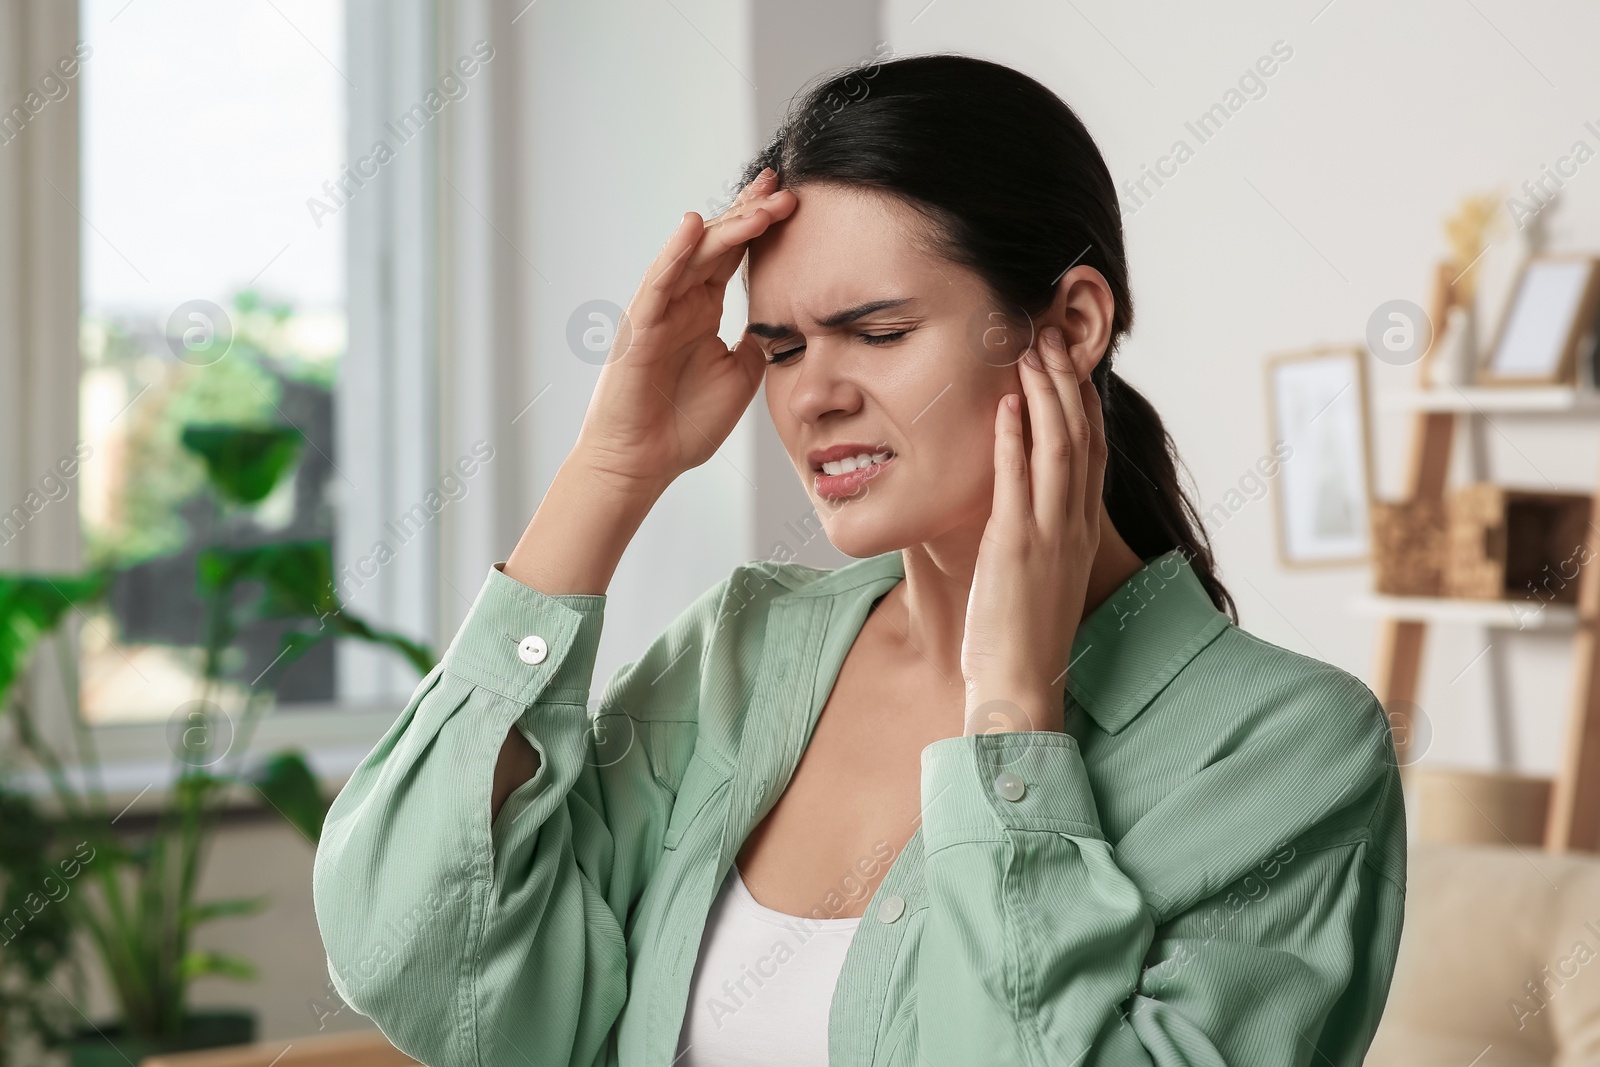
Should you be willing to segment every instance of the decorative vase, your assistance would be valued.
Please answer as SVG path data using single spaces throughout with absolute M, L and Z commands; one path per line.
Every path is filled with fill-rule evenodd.
M 1455 304 L 1448 310 L 1442 334 L 1436 341 L 1438 348 L 1429 365 L 1429 384 L 1435 387 L 1472 384 L 1476 374 L 1477 352 L 1475 321 L 1470 308 Z
M 185 1016 L 183 1033 L 171 1038 L 153 1038 L 127 1034 L 121 1023 L 96 1028 L 80 1028 L 75 1039 L 68 1047 L 71 1067 L 127 1067 L 153 1055 L 252 1043 L 255 1039 L 256 1017 L 254 1012 L 245 1010 L 211 1010 L 190 1012 Z

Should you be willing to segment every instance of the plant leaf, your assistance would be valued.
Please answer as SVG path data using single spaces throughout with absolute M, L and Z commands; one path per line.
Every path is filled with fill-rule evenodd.
M 327 636 L 324 632 L 314 632 L 288 631 L 281 636 L 279 653 L 270 666 L 275 678 L 280 675 L 291 665 L 318 644 Z M 269 682 L 267 686 L 272 687 L 276 682 Z
M 270 902 L 270 898 L 265 896 L 238 898 L 214 901 L 189 906 L 185 911 L 185 917 L 189 925 L 196 925 L 219 918 L 245 916 L 260 913 Z
M 198 564 L 199 587 L 202 594 L 213 594 L 230 585 L 247 580 L 260 581 L 265 591 L 255 607 L 258 617 L 282 618 L 319 617 L 340 607 L 334 587 L 331 547 L 326 540 L 298 542 L 281 542 L 242 548 L 211 548 L 200 553 Z
M 273 755 L 253 781 L 268 802 L 313 844 L 318 843 L 327 808 L 319 790 L 314 775 L 302 754 L 297 751 L 284 751 Z
M 329 631 L 319 620 L 339 607 L 333 586 L 331 549 L 327 541 L 277 543 L 241 548 L 209 547 L 198 554 L 196 569 L 199 596 L 211 604 L 232 603 L 234 587 L 242 583 L 259 583 L 261 588 L 252 601 L 235 612 L 231 607 L 224 612 L 226 639 L 231 643 L 241 618 L 278 619 L 318 618 L 318 633 L 291 632 L 281 636 L 280 653 L 252 683 L 252 689 L 270 672 L 274 677 L 263 685 L 275 690 L 278 678 Z
M 253 608 L 259 618 L 313 618 L 323 630 L 387 647 L 399 653 L 423 676 L 439 662 L 432 648 L 395 632 L 380 630 L 343 608 L 335 585 L 331 545 L 325 540 L 285 542 L 235 549 L 214 548 L 201 552 L 198 564 L 200 593 L 211 596 L 227 586 L 244 581 L 260 581 L 265 589 Z M 311 645 L 301 643 L 312 634 L 283 639 L 291 657 L 303 654 Z
M 251 426 L 190 424 L 183 428 L 180 439 L 185 448 L 198 455 L 205 463 L 209 481 L 221 497 L 239 504 L 252 505 L 266 498 L 299 455 L 305 440 L 300 430 L 290 426 Z
M 0 574 L 0 708 L 19 674 L 24 670 L 38 641 L 58 626 L 65 615 L 76 606 L 99 599 L 109 587 L 110 575 L 109 571 L 92 571 L 80 575 Z
M 191 951 L 183 957 L 181 969 L 185 981 L 207 976 L 215 976 L 241 980 L 252 980 L 257 977 L 258 969 L 253 963 L 239 956 L 228 953 L 204 951 Z
M 437 664 L 438 660 L 432 649 L 426 645 L 411 640 L 397 633 L 379 630 L 349 612 L 341 611 L 326 618 L 341 634 L 392 648 L 406 658 L 419 673 L 425 676 Z
M 4 945 L 0 960 L 0 978 L 23 978 L 22 990 L 37 989 L 71 954 L 73 932 L 72 914 L 66 907 L 56 906 L 52 890 L 70 892 L 68 881 L 56 870 L 57 850 L 52 847 L 52 824 L 41 812 L 31 795 L 8 791 L 0 780 L 0 916 L 5 917 L 0 932 Z M 10 990 L 0 988 L 0 1006 L 11 996 Z M 41 900 L 46 901 L 41 908 L 34 905 Z

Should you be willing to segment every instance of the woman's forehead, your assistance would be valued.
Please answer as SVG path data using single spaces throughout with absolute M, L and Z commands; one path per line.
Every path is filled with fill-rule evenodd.
M 952 284 L 968 284 L 967 272 L 950 262 L 928 254 L 915 228 L 922 224 L 917 214 L 888 196 L 862 191 L 802 187 L 797 194 L 800 203 L 792 214 L 752 241 L 744 272 L 752 322 L 821 325 L 840 312 L 871 301 L 916 300 L 925 305 L 947 293 Z

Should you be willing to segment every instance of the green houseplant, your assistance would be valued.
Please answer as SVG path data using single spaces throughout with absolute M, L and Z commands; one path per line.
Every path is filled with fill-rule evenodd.
M 82 975 L 72 956 L 73 915 L 62 903 L 84 865 L 65 856 L 64 834 L 58 832 L 59 821 L 46 814 L 31 792 L 11 787 L 6 778 L 16 771 L 16 746 L 0 746 L 7 757 L 0 767 L 0 1065 L 25 1062 L 43 1048 L 69 1036 L 75 1016 L 55 980 L 59 978 L 78 990 Z M 73 602 L 90 600 L 104 593 L 104 575 L 19 578 L 0 575 L 0 713 L 10 706 L 13 687 L 41 638 L 54 632 Z M 18 718 L 19 733 L 32 723 Z
M 30 1054 L 59 1039 L 71 1027 L 70 1008 L 48 985 L 70 965 L 72 923 L 66 911 L 56 906 L 81 864 L 67 856 L 59 861 L 48 821 L 30 795 L 0 789 L 0 928 L 0 1066 L 26 1063 Z
M 114 574 L 105 569 L 74 576 L 0 575 L 0 708 L 7 711 L 21 747 L 46 775 L 56 804 L 48 829 L 17 847 L 18 884 L 68 842 L 81 842 L 89 851 L 78 868 L 89 877 L 51 913 L 53 926 L 37 928 L 64 940 L 75 927 L 85 932 L 119 1007 L 118 1021 L 80 1032 L 70 1051 L 74 1067 L 137 1062 L 141 1055 L 252 1040 L 254 1018 L 247 1013 L 197 1012 L 187 1006 L 188 985 L 204 975 L 248 979 L 255 972 L 248 960 L 196 948 L 192 937 L 199 926 L 217 918 L 253 914 L 267 903 L 262 897 L 201 901 L 196 891 L 207 843 L 230 796 L 249 788 L 315 844 L 326 808 L 309 767 L 299 752 L 285 751 L 253 764 L 247 760 L 251 736 L 287 668 L 323 640 L 340 635 L 391 648 L 424 674 L 437 659 L 428 647 L 372 626 L 344 609 L 335 590 L 331 549 L 325 539 L 238 545 L 212 543 L 195 556 L 196 591 L 204 607 L 198 697 L 178 710 L 169 733 L 176 765 L 167 801 L 148 834 L 118 834 L 112 824 L 118 818 L 99 782 L 99 760 L 79 703 L 72 646 L 60 624 L 70 614 L 105 597 Z M 269 496 L 293 467 L 304 439 L 292 426 L 195 424 L 183 427 L 182 446 L 203 461 L 215 516 L 247 511 Z M 39 640 L 55 639 L 73 724 L 73 765 L 44 740 L 27 701 L 13 685 Z M 264 620 L 285 621 L 278 656 L 251 684 L 236 721 L 221 710 L 231 648 L 247 625 Z M 61 1039 L 59 1020 L 39 1009 L 38 983 L 67 961 L 42 937 L 15 961 L 17 997 L 10 1014 L 47 1038 Z M 0 865 L 5 863 L 6 839 L 0 835 Z M 0 1014 L 8 1006 L 0 983 Z

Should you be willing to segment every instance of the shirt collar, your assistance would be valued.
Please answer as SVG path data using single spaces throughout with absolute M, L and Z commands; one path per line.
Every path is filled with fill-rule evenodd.
M 1196 654 L 1233 622 L 1215 606 L 1182 547 L 1151 558 L 1083 621 L 1075 635 L 1067 678 L 1067 690 L 1104 732 L 1114 735 L 1134 719 Z
M 1192 568 L 1185 549 L 1179 547 L 1149 559 L 1080 624 L 1072 645 L 1066 686 L 1069 696 L 1086 711 L 1104 733 L 1115 734 L 1131 722 L 1193 657 L 1231 623 L 1231 617 L 1217 608 Z M 854 561 L 803 584 L 797 581 L 786 596 L 847 598 L 886 591 L 904 576 L 903 559 L 899 549 Z

